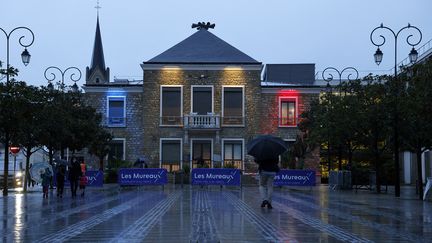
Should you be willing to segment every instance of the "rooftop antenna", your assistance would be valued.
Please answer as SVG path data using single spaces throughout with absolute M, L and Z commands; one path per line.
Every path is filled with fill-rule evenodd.
M 97 5 L 95 7 L 97 10 L 97 15 L 99 18 L 99 9 L 101 8 L 99 2 L 99 0 L 97 0 Z

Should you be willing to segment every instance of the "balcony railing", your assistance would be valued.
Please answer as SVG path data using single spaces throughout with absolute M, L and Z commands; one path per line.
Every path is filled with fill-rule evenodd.
M 184 115 L 184 128 L 189 129 L 220 129 L 220 116 L 215 114 L 200 115 L 194 114 Z

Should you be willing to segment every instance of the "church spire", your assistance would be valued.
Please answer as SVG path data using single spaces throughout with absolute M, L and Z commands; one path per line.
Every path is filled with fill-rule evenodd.
M 91 69 L 99 67 L 99 68 L 104 69 L 105 69 L 105 63 L 103 49 L 102 40 L 100 30 L 99 21 L 99 17 L 97 17 L 96 31 L 95 35 L 95 39 L 94 43 L 92 59 L 91 64 Z
M 99 18 L 99 9 L 101 8 L 98 0 L 96 8 L 97 12 L 97 19 L 95 37 L 92 56 L 91 63 L 90 67 L 86 67 L 86 84 L 101 84 L 109 82 L 109 68 L 106 68 L 105 64 L 102 40 L 100 29 Z

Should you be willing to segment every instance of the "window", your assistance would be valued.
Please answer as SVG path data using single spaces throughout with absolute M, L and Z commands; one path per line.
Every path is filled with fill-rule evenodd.
M 161 156 L 160 167 L 163 168 L 167 169 L 168 172 L 179 171 L 181 167 L 181 159 L 182 155 L 181 148 L 181 139 L 161 139 Z
M 175 126 L 182 125 L 182 86 L 161 86 L 161 125 L 171 125 Z
M 296 126 L 297 124 L 297 98 L 286 98 L 284 97 L 279 99 L 279 104 L 280 108 L 279 115 L 279 126 Z
M 223 125 L 244 125 L 244 109 L 243 111 L 244 104 L 243 87 L 223 87 Z
M 238 169 L 242 169 L 243 153 L 243 141 L 241 140 L 224 140 L 223 143 L 223 162 L 224 166 L 231 166 Z
M 213 87 L 211 86 L 192 86 L 192 90 L 193 94 L 192 99 L 192 112 L 197 114 L 200 115 L 206 115 L 209 113 L 213 113 Z
M 198 139 L 196 140 L 192 139 L 192 168 L 211 168 L 212 166 L 212 140 L 202 139 Z
M 114 138 L 110 143 L 109 145 L 110 149 L 108 156 L 108 167 L 110 167 L 113 165 L 113 161 L 124 160 L 125 160 L 125 139 Z
M 108 122 L 108 126 L 114 127 L 115 126 L 125 126 L 126 124 L 125 119 L 126 115 L 125 110 L 126 105 L 125 98 L 124 96 L 108 96 Z

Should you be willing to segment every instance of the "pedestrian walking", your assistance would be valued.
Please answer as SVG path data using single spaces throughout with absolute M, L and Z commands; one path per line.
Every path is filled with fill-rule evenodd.
M 71 193 L 72 197 L 76 197 L 76 194 L 79 182 L 80 177 L 82 174 L 80 165 L 76 159 L 77 158 L 73 158 L 71 166 L 69 173 L 69 178 L 71 190 Z
M 267 206 L 268 209 L 272 209 L 272 200 L 273 186 L 274 178 L 276 174 L 280 170 L 278 164 L 278 157 L 274 157 L 276 158 L 272 158 L 265 160 L 258 160 L 257 162 L 259 166 L 258 168 L 259 172 L 259 189 L 262 200 L 261 207 L 263 208 Z
M 81 191 L 81 197 L 84 197 L 85 193 L 85 189 L 88 182 L 88 179 L 86 175 L 85 174 L 81 176 L 80 179 L 79 183 L 79 187 Z
M 44 172 L 41 176 L 42 180 L 43 194 L 43 198 L 48 198 L 48 188 L 49 188 L 52 176 L 52 174 L 48 167 L 46 168 Z
M 59 165 L 57 168 L 56 176 L 57 192 L 57 197 L 58 197 L 62 198 L 64 189 L 65 175 L 65 166 L 63 165 Z
M 85 188 L 88 182 L 88 177 L 87 179 L 86 173 L 87 167 L 84 160 L 83 160 L 80 165 L 81 174 L 79 183 L 79 187 L 81 191 L 81 197 L 84 197 L 85 192 Z

